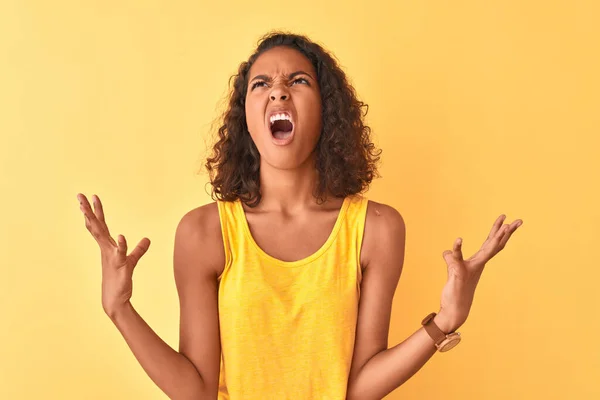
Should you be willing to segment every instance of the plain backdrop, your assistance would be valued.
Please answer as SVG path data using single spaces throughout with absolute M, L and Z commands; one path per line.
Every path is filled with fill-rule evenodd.
M 200 173 L 228 92 L 228 79 L 251 53 L 262 35 L 275 28 L 305 34 L 334 53 L 362 100 L 369 104 L 368 120 L 376 146 L 383 149 L 380 179 L 374 181 L 366 197 L 397 207 L 407 223 L 406 263 L 394 300 L 388 346 L 394 346 L 418 329 L 423 316 L 438 309 L 447 269 L 441 254 L 462 236 L 465 258 L 478 250 L 499 214 L 524 221 L 505 249 L 488 264 L 479 285 L 469 319 L 461 329 L 464 341 L 449 353 L 438 353 L 412 378 L 385 399 L 600 399 L 596 378 L 600 375 L 598 269 L 600 148 L 599 5 L 594 1 L 354 1 L 91 1 L 1 1 L 0 10 L 0 399 L 165 399 L 134 358 L 120 334 L 102 311 L 100 296 L 101 271 L 98 246 L 85 227 L 76 194 L 100 195 L 112 235 L 125 234 L 131 250 L 144 235 L 153 242 L 135 271 L 133 305 L 154 330 L 174 348 L 178 347 L 179 310 L 172 263 L 174 232 L 181 217 L 192 208 L 211 202 L 207 175 Z

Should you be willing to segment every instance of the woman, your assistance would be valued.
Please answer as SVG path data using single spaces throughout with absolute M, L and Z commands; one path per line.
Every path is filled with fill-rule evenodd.
M 503 225 L 504 215 L 498 217 L 481 249 L 467 261 L 462 259 L 460 238 L 443 256 L 448 266 L 448 282 L 443 289 L 440 310 L 421 321 L 422 327 L 400 344 L 388 349 L 388 334 L 393 296 L 403 267 L 405 240 L 404 218 L 392 207 L 361 196 L 377 173 L 378 154 L 369 138 L 370 128 L 363 124 L 363 106 L 331 54 L 304 36 L 273 32 L 262 39 L 250 59 L 240 65 L 212 158 L 207 161 L 215 201 L 186 213 L 176 229 L 174 256 L 175 279 L 180 301 L 180 346 L 177 352 L 160 339 L 131 306 L 132 271 L 151 243 L 145 237 L 128 256 L 125 238 L 120 234 L 116 243 L 109 234 L 100 200 L 93 195 L 94 212 L 83 194 L 78 194 L 87 227 L 101 246 L 103 271 L 102 304 L 147 374 L 172 399 L 381 399 L 416 373 L 437 350 L 447 351 L 461 340 L 456 330 L 466 321 L 484 264 L 503 248 L 522 220 Z

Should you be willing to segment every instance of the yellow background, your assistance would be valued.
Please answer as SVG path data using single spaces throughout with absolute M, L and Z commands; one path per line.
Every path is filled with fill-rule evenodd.
M 525 221 L 502 252 L 489 263 L 478 287 L 470 318 L 462 328 L 463 342 L 449 353 L 437 354 L 419 372 L 386 399 L 600 399 L 600 330 L 598 284 L 600 108 L 599 5 L 594 1 L 459 1 L 445 2 L 283 1 L 179 2 L 157 1 L 1 1 L 0 6 L 0 255 L 0 399 L 166 399 L 146 375 L 115 328 L 103 313 L 100 301 L 101 272 L 98 246 L 85 228 L 75 194 L 101 195 L 112 235 L 125 234 L 131 248 L 145 235 L 153 242 L 135 271 L 133 304 L 154 330 L 173 347 L 178 347 L 178 304 L 172 269 L 173 238 L 177 223 L 188 210 L 211 201 L 205 190 L 206 175 L 194 174 L 204 163 L 206 144 L 212 143 L 211 124 L 224 104 L 228 78 L 250 54 L 260 36 L 275 27 L 309 35 L 336 55 L 362 98 L 370 107 L 367 119 L 376 144 L 383 149 L 382 179 L 376 179 L 366 197 L 397 207 L 407 223 L 407 250 L 404 270 L 394 301 L 389 346 L 394 346 L 416 330 L 425 314 L 437 310 L 447 271 L 441 253 L 463 236 L 465 257 L 471 255 L 484 240 L 495 218 L 502 213 Z

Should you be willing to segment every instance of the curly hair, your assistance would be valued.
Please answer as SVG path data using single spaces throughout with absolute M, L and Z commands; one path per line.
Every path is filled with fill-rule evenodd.
M 214 146 L 212 156 L 208 157 L 204 166 L 208 171 L 212 187 L 211 198 L 223 201 L 234 201 L 239 198 L 250 207 L 258 206 L 262 197 L 260 187 L 260 154 L 248 131 L 245 110 L 245 99 L 250 68 L 262 53 L 277 46 L 285 46 L 297 50 L 310 60 L 315 69 L 320 89 L 322 104 L 322 129 L 316 148 L 316 163 L 318 183 L 313 194 L 319 203 L 325 201 L 324 194 L 329 193 L 338 198 L 366 191 L 373 178 L 380 177 L 376 167 L 382 150 L 376 150 L 370 138 L 371 129 L 362 121 L 368 110 L 368 105 L 358 100 L 354 89 L 332 55 L 319 45 L 305 36 L 278 31 L 269 32 L 259 40 L 255 51 L 248 60 L 240 64 L 237 74 L 230 77 L 229 84 L 233 80 L 227 108 L 219 119 L 218 140 Z

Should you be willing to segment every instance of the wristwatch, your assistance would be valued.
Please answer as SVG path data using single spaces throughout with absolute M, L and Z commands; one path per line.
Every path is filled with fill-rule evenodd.
M 445 352 L 455 347 L 460 341 L 461 337 L 459 332 L 454 332 L 446 334 L 440 330 L 433 320 L 437 313 L 433 312 L 425 317 L 422 322 L 423 327 L 434 341 L 435 345 L 440 352 Z

